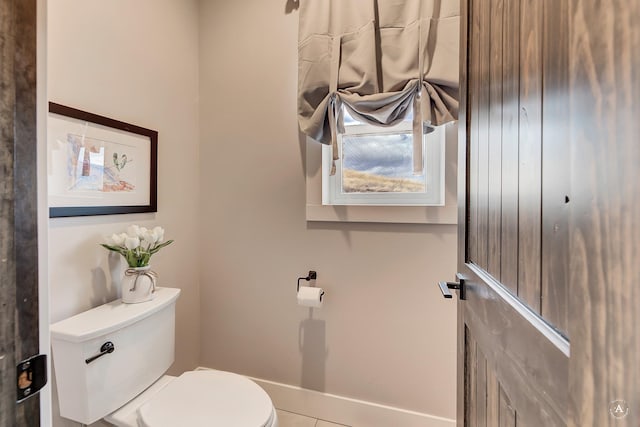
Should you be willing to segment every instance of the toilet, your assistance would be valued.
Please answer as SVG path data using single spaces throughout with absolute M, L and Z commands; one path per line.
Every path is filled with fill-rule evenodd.
M 61 416 L 83 424 L 91 424 L 101 419 L 116 426 L 127 427 L 172 427 L 179 426 L 202 427 L 278 427 L 276 412 L 271 400 L 262 388 L 246 377 L 228 372 L 213 370 L 188 371 L 177 377 L 164 375 L 174 360 L 175 334 L 175 304 L 181 290 L 158 287 L 153 300 L 137 304 L 126 304 L 119 300 L 105 304 L 51 325 L 51 341 Z

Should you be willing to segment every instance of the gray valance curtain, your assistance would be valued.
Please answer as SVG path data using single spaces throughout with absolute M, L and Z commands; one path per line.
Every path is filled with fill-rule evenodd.
M 302 131 L 313 139 L 326 144 L 335 143 L 337 134 L 342 128 L 342 105 L 357 120 L 374 125 L 389 126 L 400 122 L 413 107 L 414 115 L 414 138 L 418 134 L 421 148 L 423 122 L 438 125 L 457 119 L 458 105 L 459 0 L 301 0 L 299 11 L 299 31 L 298 106 L 299 124 Z M 334 145 L 334 157 L 338 154 Z

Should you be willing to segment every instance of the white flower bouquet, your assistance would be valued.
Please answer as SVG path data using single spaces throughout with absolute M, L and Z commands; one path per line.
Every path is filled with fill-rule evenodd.
M 143 267 L 149 266 L 150 257 L 161 249 L 171 244 L 173 240 L 164 241 L 164 228 L 157 226 L 152 229 L 150 229 L 136 225 L 132 225 L 127 228 L 127 233 L 114 234 L 106 238 L 107 242 L 100 245 L 109 250 L 121 254 L 126 260 L 130 268 Z

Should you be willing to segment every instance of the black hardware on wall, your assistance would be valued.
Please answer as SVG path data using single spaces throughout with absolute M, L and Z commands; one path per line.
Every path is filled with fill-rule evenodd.
M 309 271 L 308 276 L 306 277 L 302 277 L 298 278 L 297 283 L 297 292 L 299 291 L 300 285 L 300 280 L 311 281 L 309 280 L 314 280 L 317 278 L 317 274 L 316 271 Z
M 33 396 L 45 386 L 47 382 L 47 356 L 42 354 L 31 357 L 31 358 L 21 361 L 17 366 L 17 397 L 16 401 L 19 403 Z

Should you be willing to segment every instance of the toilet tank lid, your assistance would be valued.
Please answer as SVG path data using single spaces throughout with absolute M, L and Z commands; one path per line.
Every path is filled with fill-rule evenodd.
M 133 304 L 123 303 L 120 299 L 94 308 L 53 324 L 50 329 L 52 339 L 62 340 L 77 343 L 86 341 L 112 332 L 137 322 L 145 318 L 175 302 L 180 293 L 180 289 L 174 288 L 162 288 L 158 287 L 153 300 L 141 303 Z

